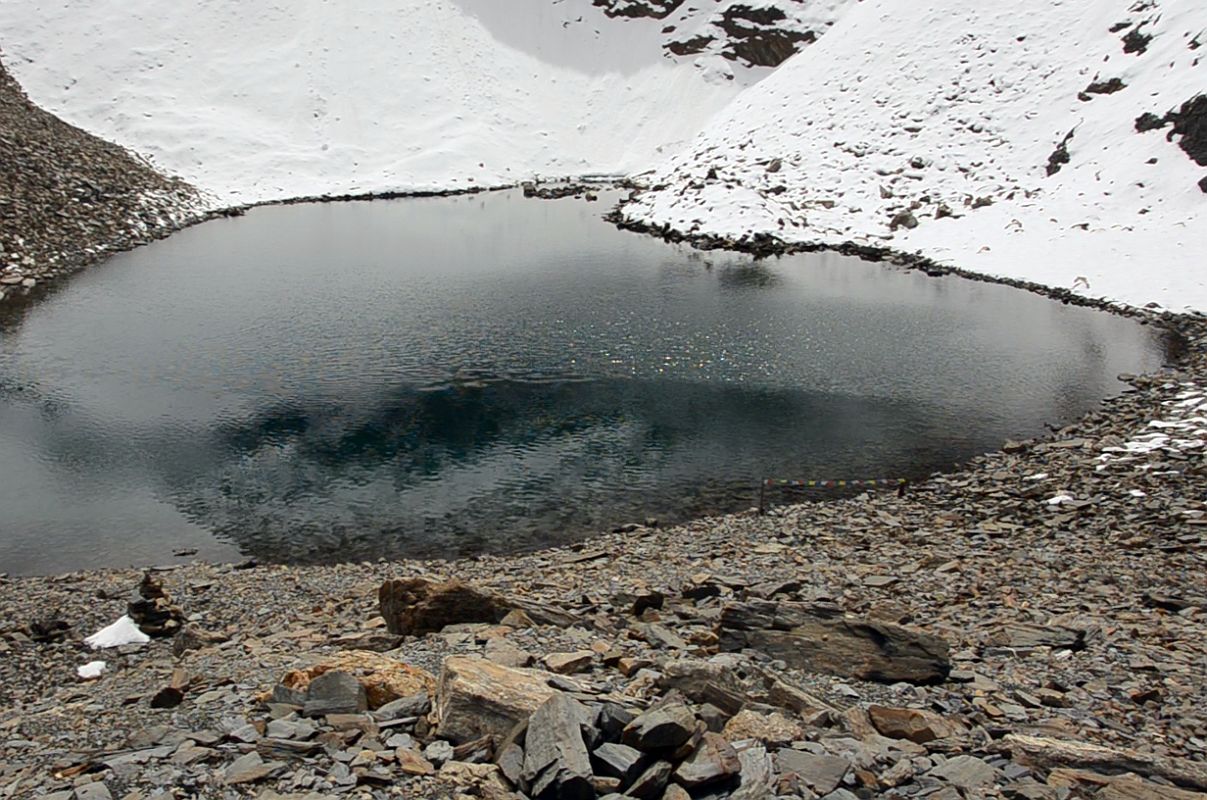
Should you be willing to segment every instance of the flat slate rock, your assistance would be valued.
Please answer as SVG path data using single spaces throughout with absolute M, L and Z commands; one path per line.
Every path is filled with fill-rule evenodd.
M 653 800 L 661 796 L 670 779 L 674 767 L 669 761 L 657 761 L 644 771 L 625 792 L 626 796 L 643 800 Z
M 969 755 L 960 755 L 949 759 L 942 764 L 930 770 L 927 775 L 940 778 L 962 789 L 975 789 L 993 784 L 997 778 L 998 770 L 980 758 Z
M 592 756 L 596 774 L 619 779 L 624 787 L 639 775 L 646 765 L 648 758 L 645 754 L 635 748 L 619 743 L 604 743 L 595 749 Z
M 775 758 L 780 773 L 792 772 L 798 774 L 808 787 L 818 794 L 825 795 L 837 789 L 845 776 L 852 768 L 851 763 L 845 759 L 837 756 L 822 755 L 790 749 L 778 751 Z
M 257 752 L 252 752 L 240 757 L 227 766 L 223 774 L 224 782 L 228 785 L 234 785 L 257 782 L 268 777 L 286 766 L 283 762 L 265 762 Z
M 942 683 L 951 670 L 948 643 L 937 636 L 879 620 L 848 615 L 835 606 L 756 601 L 724 605 L 721 615 L 721 645 L 723 650 L 736 651 L 752 648 L 784 661 L 792 668 L 881 682 Z
M 303 709 L 303 715 L 311 717 L 324 716 L 332 714 L 352 714 L 364 711 L 369 707 L 365 688 L 352 674 L 337 670 L 332 670 L 316 677 L 309 684 Z

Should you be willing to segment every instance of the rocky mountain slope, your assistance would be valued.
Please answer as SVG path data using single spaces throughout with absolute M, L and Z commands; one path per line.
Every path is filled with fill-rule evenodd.
M 31 288 L 41 280 L 174 230 L 199 200 L 196 191 L 182 181 L 164 177 L 129 152 L 67 124 L 32 104 L 0 63 L 0 205 L 0 297 L 15 290 Z

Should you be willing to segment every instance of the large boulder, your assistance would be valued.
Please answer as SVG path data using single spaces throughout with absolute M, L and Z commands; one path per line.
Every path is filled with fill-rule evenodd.
M 518 724 L 524 721 L 544 703 L 560 692 L 548 685 L 549 673 L 533 670 L 508 668 L 485 659 L 465 656 L 450 656 L 444 661 L 436 694 L 435 717 L 438 736 L 458 743 L 489 735 L 504 737 Z
M 921 684 L 939 683 L 945 680 L 951 669 L 947 642 L 931 634 L 882 621 L 848 615 L 835 606 L 756 601 L 726 604 L 721 613 L 721 648 L 736 652 L 750 647 L 785 661 L 791 668 L 890 683 L 903 681 Z
M 416 577 L 384 581 L 378 592 L 380 612 L 390 632 L 399 635 L 420 635 L 437 632 L 449 625 L 467 623 L 500 623 L 511 611 L 522 611 L 533 623 L 566 626 L 579 621 L 575 615 L 543 603 L 515 598 L 506 598 L 499 594 L 454 580 L 442 582 Z

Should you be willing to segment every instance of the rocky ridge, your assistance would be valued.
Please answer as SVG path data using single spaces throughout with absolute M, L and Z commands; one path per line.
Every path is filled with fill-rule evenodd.
M 32 104 L 0 63 L 0 161 L 5 167 L 0 173 L 0 300 L 25 292 L 50 279 L 104 259 L 109 255 L 168 235 L 199 216 L 205 204 L 197 190 L 179 180 L 163 176 L 132 153 L 67 124 Z

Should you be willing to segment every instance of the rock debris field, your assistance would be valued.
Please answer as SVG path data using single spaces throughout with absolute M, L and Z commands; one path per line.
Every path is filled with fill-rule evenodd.
M 201 203 L 198 193 L 184 182 L 164 177 L 125 150 L 67 124 L 32 104 L 0 63 L 0 205 L 0 301 L 23 294 L 54 277 L 79 269 L 112 254 L 169 234 L 194 217 Z
M 638 526 L 563 548 L 518 556 L 310 567 L 190 564 L 153 570 L 89 572 L 0 580 L 0 797 L 103 798 L 201 797 L 756 798 L 1190 798 L 1207 796 L 1207 598 L 1202 490 L 1207 394 L 1202 385 L 1205 340 L 1183 321 L 1189 348 L 1176 371 L 1133 379 L 1133 389 L 1047 440 L 1014 442 L 957 473 L 932 477 L 901 496 L 887 492 L 698 521 L 672 529 Z M 84 640 L 119 620 L 100 643 L 114 646 L 93 650 Z

